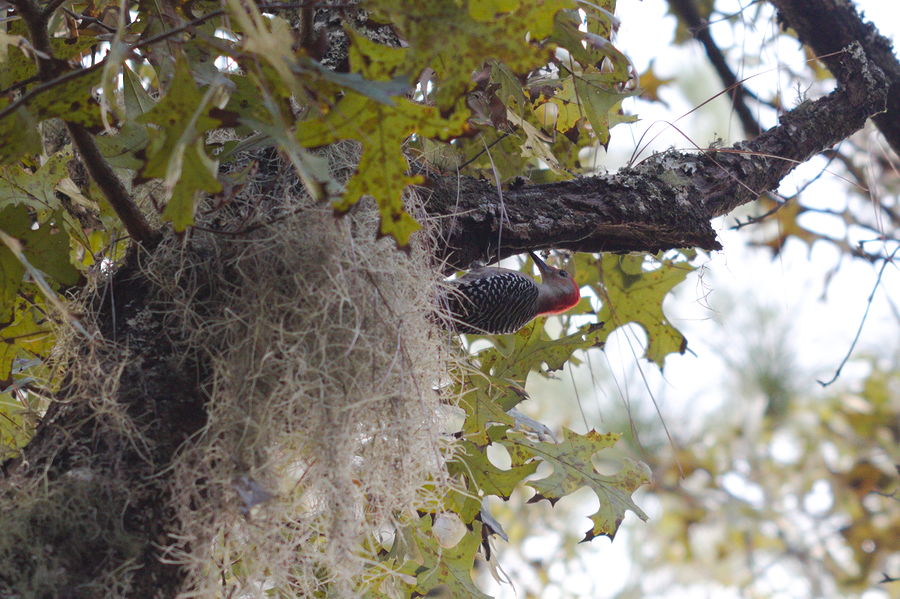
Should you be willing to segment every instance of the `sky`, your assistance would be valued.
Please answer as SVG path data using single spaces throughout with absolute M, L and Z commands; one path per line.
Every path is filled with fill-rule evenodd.
M 828 244 L 818 243 L 810 250 L 796 240 L 789 241 L 781 256 L 773 262 L 765 253 L 745 248 L 749 230 L 731 231 L 735 219 L 727 217 L 714 223 L 725 250 L 711 254 L 699 273 L 681 286 L 695 285 L 695 301 L 691 303 L 689 290 L 682 290 L 682 297 L 667 308 L 676 325 L 698 329 L 695 339 L 704 339 L 707 325 L 718 326 L 710 320 L 709 306 L 715 305 L 719 294 L 753 297 L 794 318 L 795 333 L 802 348 L 816 347 L 816 351 L 801 351 L 802 366 L 810 368 L 816 377 L 827 378 L 843 357 L 857 329 L 878 274 L 871 265 L 846 259 L 826 290 L 822 282 L 841 256 Z M 679 132 L 654 121 L 671 118 L 670 114 L 683 114 L 722 88 L 716 76 L 710 71 L 703 49 L 696 43 L 680 50 L 662 46 L 671 37 L 672 17 L 665 15 L 665 3 L 660 0 L 645 0 L 641 2 L 619 2 L 617 15 L 623 20 L 617 43 L 634 62 L 640 73 L 652 60 L 661 77 L 685 77 L 690 81 L 705 83 L 707 89 L 697 89 L 696 97 L 684 98 L 676 85 L 663 95 L 672 109 L 640 101 L 633 108 L 647 128 L 666 131 L 655 142 L 657 149 L 689 146 Z M 896 343 L 896 324 L 887 297 L 900 298 L 900 271 L 895 267 L 886 269 L 859 341 L 858 352 L 877 351 Z M 694 142 L 703 147 L 717 136 L 730 137 L 735 120 L 727 121 L 730 111 L 724 99 L 713 106 L 708 105 L 677 124 L 682 130 L 690 131 Z M 798 64 L 804 58 L 792 42 L 761 53 L 762 65 L 744 68 L 744 78 L 762 72 L 766 87 L 776 85 L 790 93 L 789 84 L 773 70 L 771 64 Z M 877 24 L 881 32 L 896 41 L 900 36 L 900 3 L 877 0 L 861 0 L 856 3 Z M 840 180 L 828 173 L 804 192 L 831 207 L 842 208 L 845 203 Z M 706 371 L 706 365 L 689 356 L 667 368 L 667 378 L 674 388 L 689 387 L 698 370 Z M 609 154 L 613 161 L 630 156 L 643 130 L 639 126 L 630 131 L 614 129 Z M 803 223 L 836 234 L 843 234 L 843 224 L 824 218 Z M 782 185 L 782 192 L 789 195 L 804 177 L 791 177 Z M 729 26 L 715 27 L 714 35 L 724 34 L 723 45 L 728 43 Z M 817 165 L 807 165 L 796 170 L 801 175 L 817 172 Z M 762 115 L 764 120 L 774 125 L 774 115 Z M 760 36 L 772 37 L 773 31 L 758 31 Z M 743 44 L 759 44 L 759 40 L 745 39 Z M 893 321 L 894 327 L 878 326 Z M 658 44 L 648 44 L 646 40 L 659 40 Z M 827 301 L 817 301 L 826 292 Z M 740 8 L 735 1 L 734 13 Z
M 552 397 L 553 408 L 526 401 L 523 412 L 533 403 L 535 416 L 583 431 L 591 427 L 604 430 L 598 415 L 616 401 L 649 402 L 649 393 L 622 398 L 622 389 L 640 379 L 638 386 L 652 391 L 668 426 L 699 426 L 722 405 L 722 380 L 710 375 L 725 371 L 721 344 L 724 334 L 742 335 L 741 305 L 763 305 L 790 326 L 790 342 L 796 351 L 797 368 L 812 393 L 820 392 L 816 379 L 829 379 L 849 349 L 862 319 L 879 272 L 871 264 L 845 259 L 826 287 L 827 275 L 841 259 L 835 248 L 819 242 L 810 249 L 791 240 L 778 258 L 746 246 L 749 230 L 730 231 L 734 217 L 714 222 L 724 249 L 701 258 L 701 268 L 687 279 L 665 304 L 667 316 L 688 337 L 690 353 L 668 358 L 664 373 L 645 362 L 639 365 L 641 334 L 626 330 L 612 335 L 603 356 L 590 365 L 598 372 L 598 381 L 616 380 L 614 387 L 602 382 L 593 392 L 574 394 L 575 377 L 564 376 L 552 386 L 540 383 L 531 387 L 532 397 Z M 624 108 L 642 118 L 638 125 L 614 127 L 608 154 L 597 157 L 603 169 L 611 172 L 628 162 L 638 144 L 659 134 L 649 149 L 688 148 L 692 143 L 663 121 L 686 113 L 722 89 L 699 43 L 673 49 L 670 44 L 674 19 L 666 14 L 665 0 L 619 0 L 616 13 L 622 22 L 615 44 L 633 61 L 640 74 L 652 63 L 659 77 L 676 77 L 693 91 L 686 98 L 683 85 L 675 84 L 661 95 L 670 107 L 635 100 Z M 611 545 L 606 540 L 577 546 L 573 562 L 554 566 L 549 575 L 569 591 L 568 597 L 599 597 L 598 588 L 612 596 L 631 575 L 626 528 Z M 887 298 L 900 298 L 900 268 L 888 266 L 875 294 L 853 355 L 882 355 L 888 359 L 900 352 L 898 324 Z M 789 105 L 797 104 L 798 92 L 776 65 L 799 65 L 804 58 L 795 41 L 786 40 L 775 47 L 760 42 L 777 34 L 774 20 L 740 43 L 758 45 L 763 51 L 746 53 L 759 59 L 757 64 L 745 64 L 738 77 L 752 77 L 753 84 L 763 88 L 778 87 Z M 690 132 L 691 140 L 702 147 L 721 135 L 726 141 L 742 133 L 725 100 L 713 102 L 677 122 L 679 129 Z M 894 0 L 855 0 L 856 4 L 883 34 L 900 44 L 900 4 Z M 845 204 L 840 181 L 827 174 L 804 192 L 837 209 Z M 522 551 L 528 558 L 545 557 L 559 548 L 553 534 L 531 538 Z M 852 359 L 844 369 L 841 383 L 865 376 L 866 366 Z M 785 181 L 780 191 L 789 195 L 805 175 L 816 172 L 815 165 L 798 169 L 798 176 Z M 843 224 L 823 219 L 804 223 L 831 232 L 842 232 Z M 732 591 L 710 587 L 703 590 L 703 596 L 722 599 L 738 596 Z M 521 597 L 514 587 L 507 585 L 492 589 L 500 599 Z M 730 43 L 728 25 L 714 27 L 713 34 L 723 47 Z M 775 123 L 775 115 L 762 113 L 758 117 L 767 127 Z M 883 599 L 886 593 L 871 592 L 865 599 Z M 672 591 L 666 599 L 695 596 Z M 549 589 L 542 599 L 555 599 L 555 589 Z M 603 584 L 598 586 L 595 573 L 603 572 Z M 752 491 L 737 484 L 735 493 Z M 829 86 L 808 93 L 828 93 Z M 742 7 L 734 0 L 732 13 Z M 721 312 L 719 306 L 737 306 Z

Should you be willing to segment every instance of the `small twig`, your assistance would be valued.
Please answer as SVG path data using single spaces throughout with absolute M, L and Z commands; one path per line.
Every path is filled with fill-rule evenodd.
M 732 230 L 739 230 L 747 226 L 758 224 L 779 211 L 788 204 L 791 200 L 796 198 L 796 196 L 789 198 L 782 198 L 776 193 L 772 192 L 767 195 L 770 195 L 775 203 L 775 206 L 771 209 L 761 214 L 747 217 L 745 221 L 738 220 L 735 225 L 730 228 Z
M 748 136 L 754 137 L 760 134 L 762 129 L 746 103 L 746 98 L 749 94 L 730 68 L 724 55 L 713 39 L 706 21 L 702 19 L 693 0 L 669 0 L 669 5 L 687 26 L 696 40 L 702 44 L 711 63 L 722 81 L 730 92 L 733 107 L 741 122 L 744 130 Z
M 502 134 L 499 138 L 489 144 L 488 144 L 471 158 L 459 166 L 457 170 L 461 170 L 473 162 L 483 154 L 488 151 L 495 145 L 503 140 L 511 134 L 507 132 Z
M 0 90 L 0 96 L 5 96 L 31 83 L 39 81 L 38 75 L 33 76 L 19 81 L 17 81 L 6 88 Z
M 86 15 L 77 13 L 67 8 L 63 8 L 64 12 L 73 18 L 81 21 L 80 25 L 85 23 L 88 24 L 95 25 L 106 30 L 108 33 L 116 33 L 116 28 L 109 26 L 100 19 Z
M 816 379 L 821 386 L 826 387 L 835 382 L 839 377 L 843 368 L 849 359 L 860 337 L 862 329 L 866 320 L 876 292 L 881 282 L 883 274 L 887 266 L 893 262 L 894 257 L 900 249 L 898 246 L 885 260 L 880 269 L 875 283 L 867 301 L 867 306 L 858 328 L 855 336 L 845 356 L 839 365 L 831 379 L 826 382 Z
M 828 161 L 815 177 L 813 177 L 807 181 L 793 194 L 787 198 L 783 198 L 773 191 L 769 194 L 776 200 L 776 206 L 770 210 L 760 215 L 748 217 L 746 221 L 737 223 L 731 230 L 739 230 L 744 227 L 761 222 L 767 218 L 780 210 L 792 200 L 799 201 L 799 195 L 828 171 L 828 167 L 836 156 L 835 152 L 827 156 Z M 801 210 L 806 212 L 806 208 L 802 206 Z M 780 197 L 781 202 L 777 202 Z
M 50 0 L 47 5 L 44 6 L 42 10 L 42 14 L 45 19 L 49 19 L 49 18 L 57 8 L 69 0 Z

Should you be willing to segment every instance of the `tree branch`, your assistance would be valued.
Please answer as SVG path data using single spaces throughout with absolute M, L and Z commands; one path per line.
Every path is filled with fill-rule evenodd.
M 58 8 L 68 0 L 50 0 L 50 2 L 42 8 L 42 15 L 44 19 L 49 19 L 55 11 Z
M 93 138 L 81 124 L 66 122 L 67 129 L 87 171 L 98 185 L 109 203 L 121 220 L 132 239 L 146 247 L 155 243 L 159 235 L 153 231 L 119 179 L 109 164 L 102 155 Z M 44 82 L 58 81 L 61 68 L 60 62 L 53 58 L 52 51 L 47 30 L 47 21 L 52 14 L 53 1 L 43 12 L 35 0 L 14 0 L 15 11 L 20 15 L 28 28 L 33 47 L 40 53 L 36 58 L 38 66 L 38 76 Z
M 158 241 L 159 235 L 149 225 L 141 212 L 131 198 L 121 181 L 100 152 L 90 133 L 80 124 L 67 122 L 66 126 L 70 136 L 81 157 L 85 168 L 100 188 L 107 200 L 122 222 L 131 238 L 145 247 L 150 247 Z
M 47 21 L 43 14 L 39 5 L 33 0 L 13 0 L 12 4 L 15 8 L 17 15 L 21 17 L 29 31 L 32 47 L 39 52 L 36 57 L 38 75 L 41 80 L 47 80 L 54 77 L 59 67 L 53 60 L 47 27 Z
M 815 101 L 806 101 L 781 117 L 781 123 L 748 142 L 741 142 L 727 149 L 703 149 L 701 155 L 672 151 L 654 156 L 636 167 L 623 169 L 618 173 L 548 184 L 510 188 L 499 197 L 492 183 L 469 178 L 431 176 L 426 211 L 438 220 L 438 230 L 447 246 L 439 257 L 446 261 L 448 269 L 469 267 L 475 261 L 489 262 L 524 251 L 549 247 L 591 252 L 657 251 L 683 247 L 721 249 L 709 221 L 757 198 L 759 194 L 776 189 L 785 175 L 798 165 L 860 129 L 868 118 L 884 110 L 888 86 L 884 74 L 868 61 L 858 43 L 839 54 L 845 76 L 836 91 Z
M 900 64 L 894 54 L 891 42 L 879 33 L 875 26 L 862 20 L 853 4 L 848 0 L 769 0 L 777 7 L 782 24 L 792 27 L 797 33 L 798 38 L 815 52 L 840 82 L 848 75 L 847 69 L 852 67 L 841 61 L 839 56 L 827 56 L 856 41 L 861 44 L 868 59 L 886 74 L 889 87 L 887 111 L 872 118 L 875 124 L 885 137 L 896 154 L 900 157 Z
M 707 22 L 701 17 L 694 0 L 669 0 L 669 4 L 672 9 L 690 30 L 695 39 L 702 44 L 710 61 L 723 83 L 728 88 L 733 107 L 739 118 L 746 134 L 751 137 L 758 135 L 761 131 L 761 127 L 746 103 L 749 94 L 728 65 L 724 55 L 713 39 Z

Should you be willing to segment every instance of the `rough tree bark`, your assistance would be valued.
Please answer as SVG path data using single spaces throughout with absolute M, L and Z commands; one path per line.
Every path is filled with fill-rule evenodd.
M 432 195 L 426 207 L 434 214 L 449 217 L 440 220 L 447 249 L 443 257 L 449 267 L 464 268 L 476 261 L 488 262 L 530 249 L 551 247 L 590 252 L 656 251 L 681 247 L 720 248 L 709 222 L 775 188 L 794 167 L 860 129 L 869 117 L 883 114 L 890 84 L 859 43 L 853 43 L 834 56 L 839 84 L 836 90 L 824 98 L 802 104 L 781 116 L 781 123 L 753 139 L 727 148 L 705 149 L 696 153 L 669 152 L 650 158 L 638 166 L 607 175 L 543 185 L 523 186 L 500 193 L 489 182 L 463 178 L 435 178 L 431 183 Z
M 464 268 L 476 261 L 488 261 L 532 249 L 552 247 L 583 251 L 654 251 L 682 247 L 719 248 L 709 221 L 775 187 L 793 167 L 854 133 L 873 115 L 895 149 L 900 148 L 900 68 L 883 39 L 871 26 L 864 25 L 846 0 L 828 0 L 826 9 L 808 0 L 773 0 L 786 20 L 819 54 L 839 52 L 825 59 L 838 80 L 838 88 L 827 97 L 804 103 L 781 117 L 781 123 L 752 140 L 727 148 L 691 153 L 668 152 L 614 174 L 547 185 L 524 185 L 499 193 L 489 182 L 431 175 L 427 184 L 427 211 L 438 218 L 447 249 L 438 257 L 450 268 Z M 126 344 L 133 353 L 118 387 L 117 400 L 151 441 L 152 455 L 144 455 L 126 440 L 105 433 L 86 398 L 77 396 L 78 389 L 64 386 L 38 428 L 37 434 L 19 457 L 2 465 L 2 484 L 24 479 L 46 480 L 51 485 L 75 484 L 70 476 L 88 455 L 96 471 L 90 478 L 77 481 L 81 492 L 107 498 L 104 474 L 95 468 L 101 462 L 116 479 L 128 479 L 141 490 L 139 501 L 117 506 L 113 495 L 108 509 L 122 515 L 109 525 L 123 527 L 131 543 L 71 560 L 71 568 L 82 568 L 98 578 L 127 562 L 133 565 L 131 597 L 174 597 L 181 588 L 183 573 L 161 559 L 160 547 L 177 527 L 168 504 L 166 467 L 179 447 L 204 425 L 203 364 L 173 364 L 166 359 L 173 353 L 147 301 L 147 285 L 136 267 L 143 250 L 137 249 L 96 298 L 102 337 Z M 50 551 L 67 555 L 79 539 L 57 539 Z M 80 596 L 73 589 L 58 589 L 57 596 Z
M 807 44 L 826 65 L 839 81 L 853 74 L 847 72 L 854 67 L 841 60 L 839 52 L 851 42 L 858 42 L 871 62 L 884 72 L 888 84 L 886 110 L 873 116 L 873 120 L 896 154 L 900 156 L 900 63 L 895 56 L 891 42 L 881 34 L 873 24 L 863 21 L 851 0 L 772 0 L 785 26 L 791 27 L 796 31 L 801 42 Z

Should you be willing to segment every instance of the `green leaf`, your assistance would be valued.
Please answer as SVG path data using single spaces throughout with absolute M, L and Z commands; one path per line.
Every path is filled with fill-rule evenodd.
M 3 393 L 0 387 L 0 461 L 4 461 L 19 448 L 25 445 L 31 437 L 34 425 L 26 419 L 26 410 L 18 400 L 17 396 L 11 391 Z
M 124 168 L 136 171 L 142 167 L 144 162 L 138 158 L 138 153 L 146 147 L 149 142 L 149 134 L 146 126 L 138 124 L 132 121 L 126 121 L 115 135 L 97 135 L 94 140 L 102 154 L 111 165 L 116 168 Z
M 608 52 L 611 26 L 608 16 L 598 12 L 593 12 L 593 17 L 590 21 L 593 25 L 590 32 L 583 31 L 582 17 L 577 11 L 567 10 L 556 13 L 551 39 L 559 44 L 567 50 L 577 62 L 586 67 L 591 66 L 599 67 L 601 62 L 605 58 L 612 58 Z M 613 64 L 616 70 L 627 69 L 627 62 L 623 65 Z M 601 44 L 596 36 L 607 39 L 606 43 Z M 589 37 L 589 33 L 595 36 Z
M 477 446 L 473 443 L 466 441 L 459 443 L 459 449 L 453 461 L 448 464 L 448 470 L 451 475 L 465 477 L 470 483 L 470 490 L 477 495 L 494 495 L 508 500 L 512 492 L 521 482 L 524 478 L 534 473 L 538 466 L 538 462 L 533 460 L 527 463 L 504 470 L 497 467 L 490 462 L 486 453 L 486 448 Z
M 0 166 L 0 209 L 6 206 L 15 205 L 27 206 L 39 214 L 45 215 L 49 212 L 57 210 L 62 206 L 56 194 L 55 188 L 64 178 L 68 177 L 67 163 L 72 157 L 71 151 L 63 151 L 57 153 L 34 173 L 18 165 Z
M 549 337 L 544 329 L 545 317 L 536 320 L 515 334 L 506 337 L 513 340 L 512 347 L 503 347 L 504 340 L 497 340 L 497 347 L 480 352 L 477 356 L 483 371 L 488 372 L 497 379 L 518 381 L 523 387 L 529 371 L 542 371 L 545 363 L 550 371 L 561 369 L 571 358 L 575 351 L 601 346 L 611 330 L 602 325 L 591 324 L 583 326 L 575 332 L 554 340 Z M 514 407 L 503 404 L 504 410 Z
M 102 74 L 100 69 L 86 70 L 77 77 L 61 83 L 38 95 L 27 104 L 29 110 L 39 121 L 55 117 L 64 118 L 67 122 L 80 124 L 89 129 L 95 129 L 102 126 L 102 122 L 99 105 L 92 95 L 93 89 L 99 85 Z
M 411 88 L 409 78 L 405 76 L 395 77 L 386 81 L 375 81 L 367 79 L 358 73 L 339 73 L 325 67 L 314 61 L 309 61 L 306 65 L 313 70 L 321 77 L 326 80 L 347 89 L 352 90 L 377 102 L 391 106 L 395 104 L 393 97 L 405 94 Z M 360 36 L 352 36 L 353 39 L 367 39 Z M 351 46 L 351 55 L 354 50 Z M 370 44 L 374 43 L 366 40 Z
M 273 119 L 266 109 L 266 102 L 260 102 L 260 90 L 255 83 L 256 79 L 243 75 L 228 73 L 229 96 L 228 101 L 223 110 L 224 112 L 238 115 L 238 122 L 230 125 L 243 125 L 248 129 L 246 133 L 258 134 L 259 132 L 246 122 L 247 119 L 259 122 L 265 122 L 271 126 Z M 223 112 L 219 111 L 217 115 Z
M 12 85 L 35 75 L 37 70 L 34 60 L 26 55 L 24 47 L 19 46 L 21 41 L 28 40 L 24 34 L 24 23 L 8 22 L 4 23 L 6 31 L 0 32 L 0 71 L 0 88 L 5 89 Z
M 579 103 L 572 77 L 567 77 L 559 83 L 555 93 L 548 98 L 542 99 L 535 109 L 535 114 L 544 129 L 555 127 L 556 130 L 564 133 L 574 128 L 585 115 L 583 110 Z M 555 110 L 551 111 L 549 106 L 556 106 Z
M 392 23 L 409 46 L 404 63 L 397 71 L 408 74 L 419 73 L 427 67 L 433 68 L 440 83 L 433 93 L 435 105 L 445 110 L 455 106 L 474 85 L 472 73 L 480 71 L 488 58 L 502 62 L 514 73 L 526 73 L 545 64 L 552 48 L 543 42 L 553 29 L 553 17 L 561 9 L 574 7 L 576 3 L 569 1 L 524 2 L 512 0 L 489 0 L 485 2 L 421 2 L 417 0 L 373 0 L 368 3 L 381 21 Z M 523 45 L 524 38 L 531 40 Z
M 11 322 L 13 318 L 13 312 L 19 290 L 23 282 L 25 268 L 12 252 L 4 246 L 0 245 L 0 325 Z M 0 368 L 0 379 L 5 378 Z
M 202 139 L 197 139 L 193 145 L 184 151 L 182 173 L 173 189 L 171 197 L 163 212 L 163 218 L 172 222 L 175 231 L 182 231 L 193 223 L 195 207 L 195 198 L 199 190 L 214 193 L 221 191 L 222 187 L 216 177 L 219 164 L 206 155 Z
M 3 142 L 0 146 L 0 164 L 7 164 L 13 162 L 24 155 L 35 155 L 41 152 L 41 141 L 38 126 L 38 122 L 30 112 L 23 107 L 0 119 L 0 138 Z M 4 108 L 8 103 L 0 99 L 0 109 Z
M 20 298 L 16 303 L 13 311 L 14 317 L 8 325 L 0 328 L 0 381 L 9 381 L 14 359 L 22 355 L 30 354 L 41 357 L 47 357 L 54 346 L 55 340 L 51 325 L 40 310 L 24 299 Z M 4 261 L 2 255 L 5 248 L 0 248 L 0 262 Z
M 465 438 L 481 446 L 489 444 L 487 429 L 492 422 L 512 426 L 515 420 L 505 412 L 526 397 L 524 386 L 512 381 L 503 381 L 482 372 L 472 372 L 460 380 L 458 390 L 460 397 L 459 406 L 467 413 L 462 432 Z M 507 397 L 510 393 L 520 400 L 511 400 Z M 460 393 L 461 389 L 465 389 L 465 393 Z
M 548 135 L 532 124 L 525 118 L 508 111 L 507 116 L 508 120 L 521 128 L 525 136 L 525 140 L 521 146 L 521 154 L 530 158 L 537 159 L 545 163 L 556 173 L 564 174 L 567 172 L 562 167 L 553 152 L 550 145 L 552 141 L 552 137 Z
M 36 225 L 25 206 L 18 205 L 8 207 L 0 212 L 0 223 L 3 230 L 11 236 L 18 239 L 22 246 L 24 255 L 32 266 L 51 278 L 55 288 L 61 285 L 73 285 L 79 281 L 81 274 L 71 263 L 69 257 L 69 237 L 60 225 L 53 223 L 54 218 Z M 54 215 L 61 221 L 62 215 L 58 213 Z M 10 251 L 4 247 L 3 250 Z
M 637 94 L 637 90 L 629 92 L 618 92 L 607 83 L 608 75 L 602 74 L 582 74 L 574 77 L 574 88 L 581 106 L 599 142 L 605 146 L 609 143 L 609 130 L 614 123 L 610 119 L 610 112 L 618 113 L 618 107 L 623 99 Z
M 385 101 L 386 95 L 405 74 L 401 69 L 407 53 L 406 49 L 389 47 L 372 42 L 361 36 L 352 35 L 350 54 L 351 70 L 366 79 L 354 79 L 336 105 L 328 110 L 324 118 L 303 122 L 297 127 L 296 140 L 304 147 L 317 147 L 345 139 L 354 139 L 362 143 L 362 154 L 355 174 L 347 183 L 342 197 L 332 204 L 337 212 L 345 213 L 364 196 L 374 197 L 381 215 L 379 235 L 392 236 L 400 247 L 406 247 L 411 234 L 420 228 L 418 223 L 407 213 L 403 204 L 403 193 L 406 187 L 421 182 L 421 176 L 408 175 L 409 165 L 402 148 L 411 135 L 433 138 L 445 138 L 460 133 L 464 128 L 467 111 L 461 107 L 445 116 L 437 108 L 398 97 L 388 105 Z M 351 80 L 343 80 L 343 84 L 350 84 Z
M 139 76 L 126 64 L 124 68 L 123 88 L 126 113 L 127 119 L 134 119 L 152 109 L 156 103 L 150 96 L 144 88 Z
M 530 104 L 526 98 L 521 83 L 514 73 L 505 65 L 495 60 L 491 62 L 491 82 L 498 86 L 497 95 L 501 102 L 512 110 L 516 115 L 523 116 L 526 108 Z
M 155 134 L 150 135 L 150 144 L 137 156 L 144 161 L 138 172 L 138 182 L 152 178 L 163 178 L 169 202 L 163 214 L 166 219 L 172 221 L 176 230 L 180 231 L 193 223 L 194 201 L 198 191 L 218 191 L 222 188 L 215 179 L 218 164 L 207 156 L 203 143 L 203 133 L 219 126 L 222 122 L 209 116 L 217 90 L 211 87 L 202 92 L 197 86 L 185 60 L 181 59 L 177 62 L 174 78 L 165 96 L 152 108 L 139 117 L 136 121 L 160 128 Z
M 203 133 L 219 125 L 219 121 L 207 115 L 210 100 L 196 85 L 187 64 L 184 60 L 179 60 L 176 66 L 175 77 L 163 99 L 152 108 L 137 118 L 138 122 L 147 124 L 158 129 L 157 133 L 151 136 L 151 142 L 146 151 L 145 163 L 138 173 L 141 180 L 153 178 L 166 178 L 174 181 L 181 172 L 183 154 L 189 145 Z
M 539 319 L 513 335 L 492 337 L 493 347 L 483 350 L 476 355 L 478 370 L 468 373 L 459 380 L 457 391 L 460 396 L 459 406 L 467 413 L 462 432 L 465 439 L 482 447 L 491 442 L 489 424 L 499 424 L 504 429 L 514 425 L 514 420 L 507 412 L 528 397 L 524 386 L 529 372 L 541 371 L 545 364 L 550 371 L 560 369 L 572 358 L 575 351 L 602 345 L 609 332 L 600 325 L 587 325 L 573 333 L 554 340 L 547 335 L 544 329 L 544 319 Z
M 663 301 L 666 295 L 695 269 L 689 263 L 664 260 L 654 269 L 645 269 L 645 255 L 604 254 L 600 263 L 601 271 L 600 284 L 593 287 L 604 304 L 598 316 L 609 331 L 631 322 L 638 324 L 646 331 L 648 342 L 645 357 L 662 368 L 666 356 L 671 353 L 685 353 L 687 340 L 666 318 L 663 311 Z
M 520 0 L 480 0 L 468 3 L 469 14 L 475 21 L 490 21 L 494 19 L 502 13 L 510 12 L 519 8 Z
M 436 107 L 418 104 L 399 97 L 395 106 L 387 106 L 370 98 L 352 92 L 348 92 L 324 119 L 303 122 L 297 128 L 297 141 L 305 147 L 316 147 L 332 143 L 340 139 L 356 139 L 362 143 L 362 153 L 356 173 L 348 182 L 343 197 L 334 202 L 335 211 L 345 213 L 364 196 L 371 196 L 376 200 L 381 216 L 380 234 L 393 237 L 402 248 L 406 246 L 412 233 L 419 229 L 419 225 L 405 210 L 402 199 L 403 190 L 409 185 L 421 183 L 422 177 L 408 175 L 409 166 L 403 151 L 403 145 L 407 137 L 414 133 L 429 137 L 446 137 L 462 130 L 465 120 L 458 110 L 452 122 L 445 120 Z
M 482 540 L 481 533 L 482 523 L 477 521 L 473 521 L 471 530 L 454 548 L 441 548 L 432 532 L 432 516 L 426 515 L 413 522 L 407 531 L 407 543 L 417 549 L 418 559 L 406 563 L 400 572 L 416 576 L 415 591 L 422 596 L 441 587 L 446 590 L 446 597 L 473 599 L 492 599 L 481 592 L 471 579 L 476 555 Z
M 536 117 L 545 127 L 552 126 L 559 132 L 567 133 L 586 120 L 590 123 L 592 132 L 598 142 L 605 146 L 609 141 L 609 130 L 613 125 L 629 120 L 619 115 L 620 104 L 623 99 L 637 94 L 637 90 L 624 92 L 617 91 L 615 85 L 621 79 L 617 74 L 593 72 L 578 72 L 561 80 L 561 85 L 552 96 L 539 99 L 538 104 L 534 110 Z M 552 89 L 544 85 L 545 90 Z M 556 108 L 549 110 L 551 105 Z
M 586 533 L 584 540 L 590 540 L 599 535 L 604 535 L 613 539 L 627 511 L 631 511 L 644 521 L 648 517 L 631 499 L 631 494 L 640 486 L 650 481 L 649 470 L 645 464 L 626 458 L 621 459 L 623 466 L 613 475 L 601 475 L 593 463 L 593 455 L 616 444 L 621 435 L 611 433 L 601 434 L 593 430 L 584 435 L 580 435 L 568 429 L 563 429 L 564 440 L 558 444 L 531 440 L 525 433 L 508 432 L 508 440 L 503 442 L 514 456 L 513 463 L 519 463 L 529 456 L 550 464 L 554 472 L 546 478 L 526 483 L 535 489 L 536 494 L 529 502 L 547 499 L 551 504 L 585 486 L 591 488 L 596 494 L 600 502 L 599 510 L 590 516 L 594 526 Z

